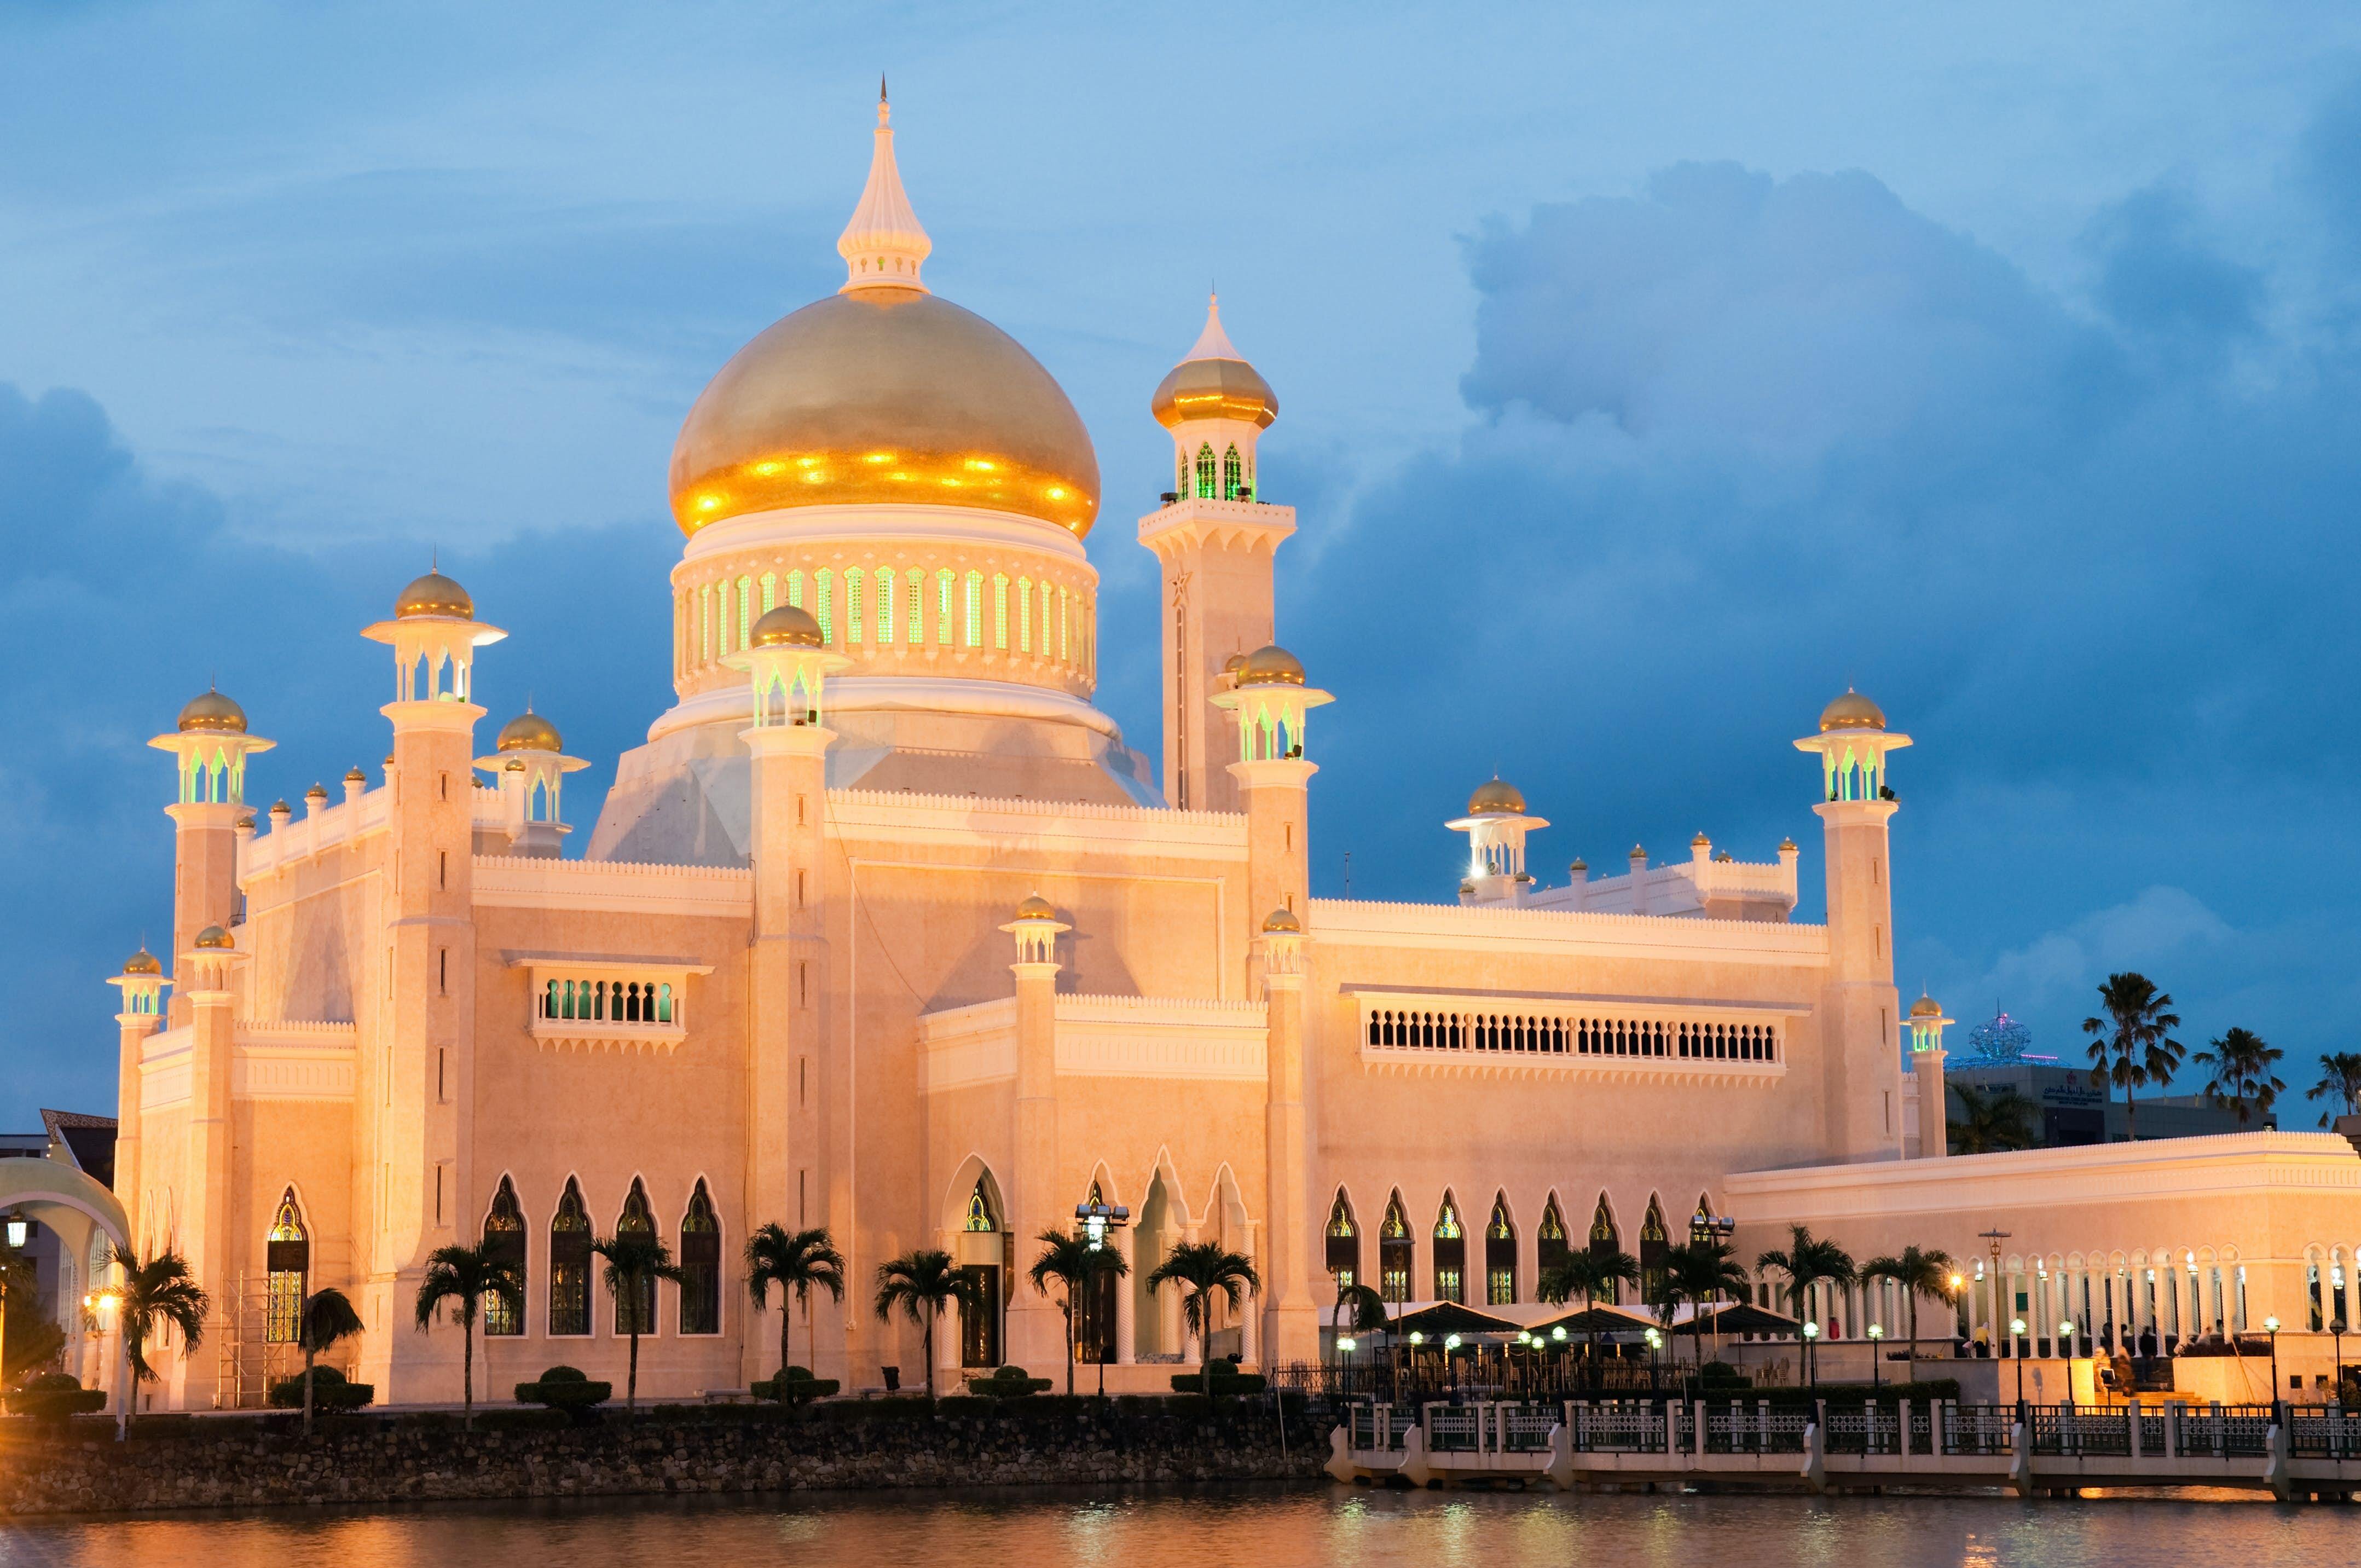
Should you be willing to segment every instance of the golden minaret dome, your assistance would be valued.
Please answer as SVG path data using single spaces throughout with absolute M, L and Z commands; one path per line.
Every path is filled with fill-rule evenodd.
M 1823 710 L 1818 726 L 1822 732 L 1846 729 L 1885 729 L 1885 716 L 1874 702 L 1849 687 L 1847 692 L 1835 699 Z
M 1477 788 L 1470 795 L 1466 808 L 1467 816 L 1494 815 L 1523 816 L 1527 810 L 1525 797 L 1512 785 L 1496 776 Z
M 805 646 L 818 648 L 826 646 L 826 638 L 818 620 L 807 611 L 791 604 L 780 604 L 762 615 L 754 623 L 749 641 L 755 647 Z
M 1225 419 L 1250 422 L 1265 429 L 1277 418 L 1278 400 L 1269 385 L 1231 344 L 1219 318 L 1217 295 L 1209 296 L 1208 320 L 1191 350 L 1163 378 L 1151 397 L 1151 414 L 1168 429 L 1190 420 Z
M 178 717 L 177 729 L 183 733 L 198 731 L 243 734 L 248 731 L 248 721 L 240 705 L 216 689 L 210 689 L 185 705 Z
M 474 616 L 473 598 L 460 584 L 434 569 L 408 584 L 396 599 L 395 619 L 435 618 L 471 620 Z
M 1272 643 L 1246 656 L 1236 674 L 1236 683 L 1239 686 L 1278 684 L 1302 685 L 1307 682 L 1304 667 L 1295 655 Z
M 554 724 L 545 718 L 532 711 L 529 705 L 527 711 L 507 722 L 498 733 L 495 750 L 502 752 L 526 750 L 555 752 L 563 751 L 563 740 Z

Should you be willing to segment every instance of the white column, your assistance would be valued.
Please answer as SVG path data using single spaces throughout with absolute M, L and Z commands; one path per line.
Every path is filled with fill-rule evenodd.
M 1131 1269 L 1116 1282 L 1115 1361 L 1117 1365 L 1131 1365 L 1136 1362 L 1135 1323 L 1136 1301 L 1139 1276 L 1135 1231 L 1126 1228 L 1115 1232 L 1115 1242 Z

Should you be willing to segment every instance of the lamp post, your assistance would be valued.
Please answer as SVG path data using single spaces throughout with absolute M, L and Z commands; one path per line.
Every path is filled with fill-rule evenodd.
M 1104 1252 L 1110 1234 L 1128 1224 L 1128 1206 L 1087 1202 L 1076 1206 L 1075 1217 L 1093 1255 Z M 1090 1321 L 1093 1329 L 1093 1353 L 1098 1364 L 1098 1398 L 1104 1398 L 1104 1366 L 1112 1347 L 1103 1342 L 1108 1329 L 1098 1322 L 1097 1267 L 1091 1272 Z
M 2016 1353 L 2016 1342 L 2025 1335 L 2027 1325 L 2022 1318 L 2013 1318 L 2009 1325 L 2012 1338 L 2012 1358 L 2015 1364 L 2016 1401 L 2021 1413 L 2024 1403 L 2023 1389 L 2023 1355 Z
M 10 1210 L 5 1220 L 5 1258 L 0 1260 L 0 1385 L 5 1385 L 5 1316 L 9 1292 L 8 1286 L 9 1277 L 21 1251 L 29 1237 L 29 1223 L 21 1209 Z
M 1881 1324 L 1873 1322 L 1866 1329 L 1866 1336 L 1872 1343 L 1872 1396 L 1880 1385 L 1881 1376 L 1880 1359 L 1880 1348 L 1884 1332 Z
M 2077 1332 L 2077 1325 L 2071 1319 L 2060 1321 L 2058 1326 L 2058 1342 L 2063 1356 L 2069 1363 L 2067 1369 L 2068 1382 L 2066 1402 L 2070 1408 L 2074 1402 L 2073 1369 L 2071 1365 L 2073 1358 L 2072 1343 Z
M 2269 1337 L 2271 1371 L 2272 1402 L 2275 1412 L 2280 1398 L 2279 1369 L 2276 1355 L 2276 1340 L 2281 1325 L 2276 1315 L 2266 1317 L 2263 1327 Z
M 1992 1288 L 1991 1310 L 1991 1322 L 1996 1335 L 2000 1322 L 2001 1298 L 2003 1288 L 2001 1270 L 2001 1242 L 2010 1238 L 2013 1234 L 1996 1228 L 1980 1234 L 1980 1238 L 1988 1241 L 1991 1261 L 1989 1275 Z M 2008 1348 L 2010 1355 L 2015 1356 L 2016 1348 L 2013 1343 Z
M 2341 1337 L 2347 1326 L 2345 1319 L 2340 1316 L 2333 1319 L 2330 1326 L 2333 1343 L 2333 1361 L 2332 1378 L 2333 1400 L 2341 1408 L 2344 1402 L 2344 1382 L 2341 1354 Z
M 1819 1327 L 1816 1321 L 1807 1320 L 1802 1324 L 1801 1332 L 1806 1343 L 1805 1360 L 1806 1365 L 1808 1386 L 1814 1390 L 1817 1387 L 1817 1361 L 1811 1351 L 1819 1334 Z

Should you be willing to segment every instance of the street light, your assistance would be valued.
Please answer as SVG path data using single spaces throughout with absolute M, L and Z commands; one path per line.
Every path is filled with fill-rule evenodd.
M 2077 1324 L 2070 1319 L 2061 1321 L 2058 1326 L 2058 1341 L 2063 1355 L 2069 1364 L 2067 1370 L 2068 1382 L 2066 1402 L 2070 1407 L 2074 1403 L 2073 1384 L 2074 1374 L 2071 1365 L 2073 1358 L 2072 1342 L 2078 1331 Z
M 1130 1218 L 1127 1205 L 1112 1205 L 1101 1201 L 1078 1204 L 1075 1210 L 1076 1220 L 1084 1235 L 1090 1254 L 1096 1255 L 1104 1250 L 1110 1232 L 1126 1226 Z M 1091 1271 L 1092 1291 L 1087 1317 L 1092 1328 L 1093 1355 L 1098 1364 L 1098 1398 L 1104 1398 L 1104 1367 L 1112 1348 L 1104 1343 L 1106 1329 L 1098 1322 L 1097 1268 Z
M 2015 1364 L 2017 1403 L 2021 1410 L 2024 1403 L 2023 1391 L 2023 1355 L 2017 1348 L 2017 1342 L 2022 1340 L 2026 1331 L 2027 1325 L 2022 1318 L 2013 1318 L 2010 1322 L 2012 1358 Z
M 2271 1358 L 2271 1380 L 2273 1395 L 2273 1403 L 2275 1409 L 2280 1398 L 2278 1365 L 2276 1357 L 2276 1343 L 2281 1321 L 2274 1315 L 2266 1318 L 2263 1325 L 2269 1337 Z
M 2345 1320 L 2338 1316 L 2331 1321 L 2333 1346 L 2333 1369 L 2332 1377 L 2333 1399 L 2341 1408 L 2344 1402 L 2344 1382 L 2341 1354 L 2341 1336 L 2347 1329 Z
M 1819 1327 L 1816 1321 L 1806 1321 L 1802 1324 L 1801 1332 L 1806 1343 L 1805 1358 L 1809 1387 L 1816 1389 L 1817 1384 L 1817 1362 L 1812 1351 L 1819 1333 Z
M 1866 1330 L 1866 1334 L 1872 1344 L 1872 1394 L 1880 1385 L 1881 1369 L 1879 1365 L 1880 1354 L 1879 1347 L 1882 1343 L 1884 1332 L 1881 1324 L 1872 1322 Z
M 6 1246 L 12 1251 L 21 1250 L 27 1244 L 29 1233 L 29 1222 L 20 1209 L 11 1211 L 5 1220 Z

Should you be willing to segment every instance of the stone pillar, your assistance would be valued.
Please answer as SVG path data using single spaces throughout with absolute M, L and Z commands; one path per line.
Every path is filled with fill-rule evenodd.
M 1133 1365 L 1137 1360 L 1136 1330 L 1135 1324 L 1137 1282 L 1140 1272 L 1135 1232 L 1127 1228 L 1115 1233 L 1115 1245 L 1120 1247 L 1129 1271 L 1116 1282 L 1115 1361 L 1117 1365 Z
M 1264 1250 L 1264 1331 L 1260 1337 L 1275 1360 L 1318 1360 L 1318 1318 L 1311 1281 L 1310 1255 L 1316 1222 L 1309 1197 L 1304 1103 L 1304 938 L 1299 919 L 1283 908 L 1270 911 L 1260 939 L 1268 1026 L 1266 1123 L 1268 1244 Z
M 1917 1082 L 1921 1157 L 1940 1158 L 1948 1156 L 1948 1108 L 1945 1080 L 1946 1052 L 1938 1048 L 1914 1054 L 1911 1061 Z
M 166 809 L 175 824 L 175 865 L 173 953 L 185 954 L 192 949 L 200 932 L 210 927 L 228 930 L 235 923 L 236 905 L 236 823 L 248 813 L 244 804 L 177 804 Z M 170 1005 L 169 1026 L 183 1026 L 192 1020 L 193 1004 L 188 988 L 182 985 Z
M 1016 1251 L 1013 1269 L 1021 1275 L 1044 1231 L 1071 1227 L 1071 1208 L 1061 1212 L 1058 1201 L 1058 1105 L 1055 1081 L 1057 936 L 1067 929 L 1045 901 L 1027 898 L 1007 928 L 1016 938 L 1019 959 L 1012 967 L 1016 992 L 1015 1173 L 1009 1198 Z M 1004 1358 L 1038 1375 L 1065 1360 L 1064 1320 L 1056 1304 L 1028 1285 L 1012 1280 Z
M 210 1408 L 218 1388 L 213 1372 L 227 1335 L 223 1332 L 237 1303 L 237 1269 L 233 1239 L 238 1233 L 231 1111 L 234 1040 L 233 971 L 241 958 L 224 928 L 210 926 L 198 934 L 180 962 L 188 988 L 181 996 L 191 1011 L 191 1085 L 184 1161 L 177 1208 L 184 1228 L 177 1238 L 192 1277 L 212 1299 L 207 1317 L 207 1343 L 193 1356 L 183 1351 L 173 1364 L 169 1385 L 170 1403 L 175 1409 Z

